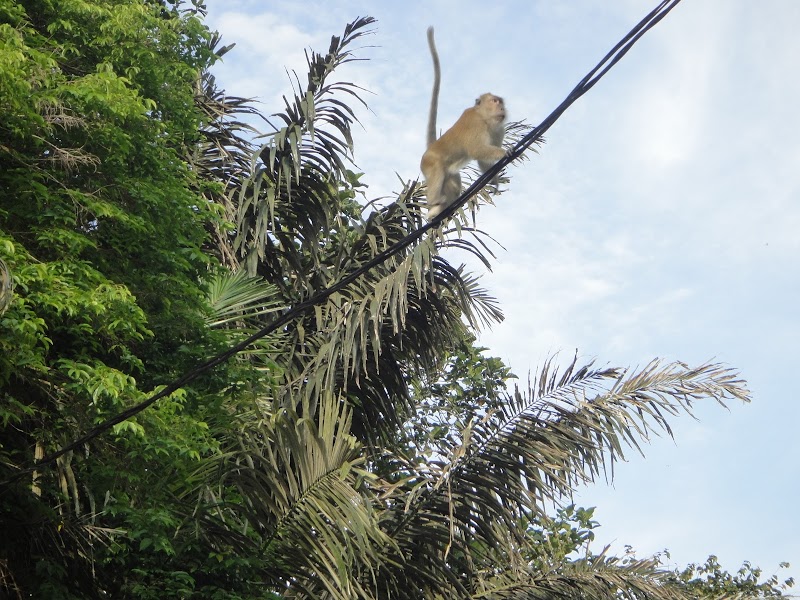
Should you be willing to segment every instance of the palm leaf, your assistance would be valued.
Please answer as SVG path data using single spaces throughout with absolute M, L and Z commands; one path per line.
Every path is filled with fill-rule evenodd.
M 332 227 L 340 208 L 339 185 L 348 181 L 347 164 L 352 155 L 352 138 L 350 130 L 355 118 L 353 110 L 334 95 L 345 93 L 362 104 L 355 85 L 344 82 L 329 83 L 328 78 L 334 69 L 355 59 L 346 48 L 368 32 L 363 29 L 375 21 L 371 18 L 360 18 L 346 26 L 343 37 L 333 37 L 328 52 L 324 55 L 313 52 L 306 54 L 309 72 L 305 88 L 298 82 L 293 99 L 287 99 L 284 113 L 274 115 L 285 124 L 268 135 L 268 142 L 255 153 L 262 166 L 254 164 L 252 172 L 241 187 L 238 199 L 234 249 L 244 260 L 250 273 L 259 272 L 275 283 L 286 285 L 285 290 L 297 294 L 304 281 L 278 281 L 284 273 L 303 271 L 309 275 L 320 268 L 320 242 Z
M 208 288 L 208 300 L 212 311 L 208 318 L 208 324 L 212 327 L 220 327 L 230 323 L 259 318 L 279 311 L 281 306 L 277 299 L 277 291 L 276 287 L 265 282 L 261 278 L 248 276 L 243 270 L 233 273 L 223 272 L 218 274 L 210 280 Z
M 436 253 L 436 239 L 428 237 L 418 240 L 318 306 L 293 333 L 296 347 L 303 350 L 294 354 L 296 374 L 295 402 L 308 402 L 330 390 L 342 390 L 359 409 L 354 430 L 380 436 L 388 430 L 395 431 L 412 408 L 409 400 L 407 378 L 422 371 L 437 371 L 457 343 L 469 335 L 464 320 L 475 328 L 502 320 L 502 313 L 494 301 L 463 268 L 454 268 Z M 407 235 L 420 217 L 414 208 L 397 201 L 392 209 L 373 213 L 361 231 L 354 232 L 355 240 L 339 267 L 337 276 L 343 276 Z
M 351 414 L 345 403 L 327 402 L 319 409 L 316 423 L 284 410 L 269 416 L 259 428 L 250 428 L 242 437 L 241 450 L 230 455 L 220 484 L 236 487 L 240 499 L 232 509 L 258 533 L 269 570 L 263 574 L 267 582 L 285 589 L 287 585 L 312 597 L 346 598 L 371 597 L 353 573 L 363 573 L 366 581 L 381 562 L 377 549 L 391 547 L 391 540 L 378 528 L 374 502 L 365 491 L 365 483 L 372 478 L 366 470 L 358 443 L 349 433 Z
M 488 494 L 469 485 L 464 488 L 465 495 L 473 497 L 474 507 L 486 520 L 501 519 L 508 514 L 503 505 L 512 501 L 524 509 L 539 510 L 545 501 L 557 501 L 570 495 L 578 483 L 594 480 L 602 471 L 612 475 L 615 461 L 624 458 L 623 449 L 628 446 L 641 452 L 640 440 L 648 440 L 650 435 L 662 431 L 673 435 L 667 418 L 684 412 L 690 415 L 693 401 L 702 398 L 712 398 L 723 404 L 728 397 L 748 401 L 748 392 L 741 381 L 730 371 L 716 364 L 708 364 L 692 369 L 681 363 L 663 365 L 655 360 L 641 370 L 630 374 L 613 369 L 594 370 L 590 364 L 577 368 L 574 360 L 562 375 L 551 371 L 551 362 L 545 365 L 536 391 L 510 396 L 506 409 L 476 425 L 466 443 L 469 447 L 457 461 L 447 465 L 447 477 L 470 481 L 483 480 L 494 493 Z M 606 381 L 612 382 L 610 389 L 601 389 Z
M 510 600 L 571 599 L 610 600 L 684 600 L 688 596 L 683 588 L 673 585 L 670 572 L 659 568 L 658 560 L 648 559 L 620 558 L 606 555 L 605 551 L 599 555 L 571 562 L 565 562 L 559 569 L 548 573 L 534 572 L 528 569 L 507 570 L 495 569 L 489 578 L 481 581 L 471 598 L 476 599 Z
M 259 329 L 264 318 L 282 310 L 277 288 L 257 277 L 251 277 L 242 269 L 235 273 L 221 272 L 214 275 L 208 283 L 208 302 L 210 311 L 206 318 L 209 327 L 224 331 L 231 345 L 249 337 Z M 265 338 L 261 338 L 251 344 L 240 356 L 250 360 L 259 359 L 253 363 L 254 368 L 264 368 L 273 375 L 281 370 L 274 361 L 285 338 L 281 332 Z
M 232 247 L 232 224 L 237 220 L 233 199 L 245 183 L 254 148 L 250 138 L 258 132 L 242 118 L 261 117 L 249 99 L 228 95 L 217 87 L 215 77 L 208 71 L 203 71 L 197 80 L 194 101 L 204 120 L 199 129 L 200 141 L 186 149 L 184 158 L 198 177 L 197 193 L 207 201 L 209 207 L 216 207 L 219 217 L 210 226 L 211 250 L 223 264 L 234 270 L 238 269 L 239 261 Z M 218 33 L 212 33 L 208 41 L 208 48 L 218 59 L 234 46 L 219 47 L 221 39 Z

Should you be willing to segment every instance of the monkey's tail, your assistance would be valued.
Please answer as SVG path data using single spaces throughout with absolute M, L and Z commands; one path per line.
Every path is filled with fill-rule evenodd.
M 440 63 L 434 40 L 434 30 L 432 26 L 427 29 L 427 37 L 433 63 L 434 71 L 434 79 L 431 103 L 429 114 L 427 137 L 427 147 L 431 146 L 437 139 L 436 127 L 438 108 L 438 100 L 441 76 L 440 71 Z

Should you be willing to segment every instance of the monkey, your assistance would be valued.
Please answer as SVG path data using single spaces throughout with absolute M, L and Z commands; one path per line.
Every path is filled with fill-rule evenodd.
M 471 160 L 477 160 L 480 168 L 483 173 L 508 153 L 502 146 L 505 130 L 504 124 L 506 113 L 503 99 L 490 93 L 482 94 L 476 101 L 474 106 L 466 109 L 453 126 L 437 139 L 436 126 L 441 73 L 439 59 L 435 44 L 433 26 L 426 31 L 434 69 L 434 79 L 427 131 L 427 148 L 422 157 L 420 167 L 427 183 L 428 221 L 432 220 L 457 199 L 461 192 L 461 178 L 459 170 Z

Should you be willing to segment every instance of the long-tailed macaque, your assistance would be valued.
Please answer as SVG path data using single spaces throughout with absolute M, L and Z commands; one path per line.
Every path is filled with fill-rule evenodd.
M 503 99 L 488 92 L 480 96 L 473 107 L 466 109 L 453 126 L 437 139 L 436 126 L 441 73 L 439 59 L 434 40 L 433 27 L 428 27 L 427 36 L 434 67 L 434 79 L 427 134 L 427 149 L 421 160 L 421 169 L 427 183 L 428 221 L 435 217 L 456 200 L 461 193 L 460 169 L 471 160 L 477 160 L 481 171 L 485 171 L 506 155 L 506 151 L 502 146 L 505 130 L 504 123 L 506 115 Z

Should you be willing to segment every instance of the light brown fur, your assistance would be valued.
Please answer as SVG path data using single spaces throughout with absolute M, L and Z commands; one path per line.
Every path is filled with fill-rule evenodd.
M 506 115 L 503 99 L 490 93 L 485 93 L 478 98 L 474 107 L 466 109 L 456 123 L 436 140 L 436 124 L 440 78 L 440 67 L 431 26 L 428 30 L 428 40 L 434 66 L 434 81 L 427 135 L 427 149 L 421 160 L 421 169 L 427 183 L 428 219 L 432 219 L 454 202 L 461 192 L 460 170 L 471 160 L 477 160 L 481 171 L 485 171 L 506 155 L 506 151 L 502 146 L 505 130 L 504 123 Z

